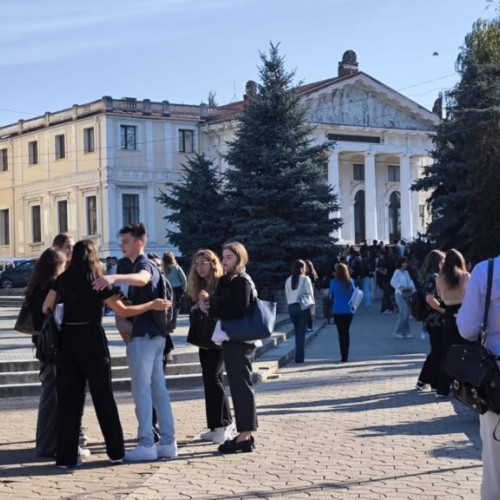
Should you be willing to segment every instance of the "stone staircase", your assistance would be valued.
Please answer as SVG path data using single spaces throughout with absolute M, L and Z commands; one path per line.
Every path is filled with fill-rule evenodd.
M 280 366 L 288 361 L 294 352 L 294 342 L 289 340 L 293 335 L 293 327 L 287 315 L 278 315 L 275 331 L 272 336 L 264 341 L 262 346 L 257 349 L 253 378 L 255 382 L 261 382 L 275 374 Z M 171 359 L 167 362 L 166 373 L 166 381 L 170 391 L 201 389 L 202 385 L 202 380 L 197 348 L 185 343 L 185 338 L 187 333 L 186 326 L 177 329 L 185 331 L 173 338 L 176 347 L 172 353 Z M 40 391 L 40 385 L 38 377 L 39 364 L 37 359 L 26 359 L 24 360 L 0 360 L 0 398 L 38 395 Z M 113 387 L 115 391 L 130 391 L 130 377 L 123 345 L 116 331 L 105 325 L 106 333 L 110 342 L 110 348 L 112 359 L 112 375 Z M 314 338 L 322 325 L 314 327 L 313 331 L 307 335 L 309 339 Z M 117 349 L 112 346 L 121 344 L 121 353 L 117 353 Z M 272 355 L 275 350 L 277 355 Z

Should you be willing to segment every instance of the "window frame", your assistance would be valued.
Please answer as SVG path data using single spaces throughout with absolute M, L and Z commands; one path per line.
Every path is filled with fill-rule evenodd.
M 132 193 L 129 192 L 121 194 L 122 219 L 123 226 L 133 222 L 139 223 L 140 219 L 140 195 L 137 193 Z M 125 217 L 125 197 L 130 200 L 134 199 L 134 203 L 130 206 L 127 207 L 128 215 L 132 212 L 137 213 L 137 218 L 133 220 L 128 217 Z
M 6 246 L 10 245 L 10 211 L 7 207 L 7 209 L 0 209 L 0 246 Z
M 363 163 L 354 163 L 352 164 L 353 170 L 353 181 L 364 182 L 365 180 L 365 164 Z M 357 177 L 355 172 L 361 172 L 361 175 Z
M 67 157 L 66 152 L 66 146 L 65 135 L 64 133 L 62 134 L 56 134 L 54 138 L 55 140 L 55 159 L 57 160 L 64 159 Z
M 393 182 L 397 183 L 400 182 L 400 165 L 390 164 L 388 165 L 387 166 L 387 176 L 388 182 Z M 397 171 L 397 175 L 393 175 L 391 176 L 391 172 L 396 173 Z M 392 179 L 390 178 L 395 177 Z
M 91 126 L 93 127 L 87 127 L 83 129 L 84 149 L 84 153 L 86 154 L 90 153 L 95 152 L 95 127 Z
M 9 170 L 8 153 L 8 148 L 1 148 L 0 151 L 0 172 L 6 172 Z
M 194 134 L 195 130 L 191 129 L 187 129 L 179 128 L 178 131 L 178 149 L 179 153 L 195 153 Z M 188 132 L 190 136 L 190 148 L 186 149 L 187 140 Z
M 30 166 L 39 164 L 38 142 L 38 140 L 28 141 L 28 163 Z
M 68 202 L 67 198 L 62 200 L 57 200 L 57 218 L 59 233 L 64 233 L 68 232 L 69 226 L 68 219 Z M 61 224 L 62 220 L 61 218 L 62 214 L 61 207 L 63 203 L 65 207 L 64 212 L 65 219 L 64 220 L 64 224 Z
M 41 208 L 41 204 L 34 204 L 30 206 L 31 218 L 31 243 L 42 243 L 42 231 Z M 37 218 L 35 218 L 35 211 L 38 211 Z
M 97 218 L 97 195 L 89 195 L 85 197 L 86 217 L 86 225 L 87 235 L 98 235 Z M 90 200 L 94 199 L 93 206 L 90 205 Z
M 130 151 L 137 150 L 137 135 L 138 129 L 137 125 L 119 124 L 120 129 L 119 140 L 121 150 Z M 133 144 L 133 148 L 128 144 L 127 131 L 130 129 L 134 131 Z

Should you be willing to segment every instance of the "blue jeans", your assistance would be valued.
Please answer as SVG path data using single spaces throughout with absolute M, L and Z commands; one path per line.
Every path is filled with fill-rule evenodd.
M 398 308 L 398 317 L 395 329 L 395 334 L 400 334 L 406 337 L 410 334 L 409 314 L 409 310 L 407 302 L 405 298 L 399 293 L 395 293 L 395 298 L 396 304 Z
M 295 361 L 299 363 L 304 361 L 305 353 L 304 345 L 305 343 L 305 335 L 308 321 L 310 317 L 310 309 L 301 310 L 299 303 L 294 303 L 288 305 L 289 314 L 295 330 Z
M 367 307 L 371 307 L 371 278 L 367 277 L 365 277 L 363 281 L 363 287 L 362 289 L 364 293 L 364 298 L 365 306 Z
M 152 405 L 156 410 L 161 434 L 160 445 L 172 444 L 175 440 L 174 423 L 169 394 L 166 387 L 162 361 L 165 344 L 165 338 L 161 336 L 152 337 L 147 336 L 143 337 L 134 337 L 127 347 L 127 358 L 131 375 L 132 389 L 132 395 L 134 400 L 136 416 L 138 421 L 138 445 L 149 447 L 154 446 L 154 441 L 152 425 Z

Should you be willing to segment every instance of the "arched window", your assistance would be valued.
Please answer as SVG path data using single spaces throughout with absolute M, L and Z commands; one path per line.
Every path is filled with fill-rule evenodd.
M 398 191 L 394 191 L 390 196 L 389 201 L 389 240 L 391 244 L 396 240 L 400 241 L 401 235 L 401 228 L 400 207 L 401 209 L 400 200 L 400 194 Z
M 355 195 L 354 204 L 354 220 L 355 242 L 356 244 L 361 243 L 365 240 L 365 193 L 363 190 L 359 190 Z

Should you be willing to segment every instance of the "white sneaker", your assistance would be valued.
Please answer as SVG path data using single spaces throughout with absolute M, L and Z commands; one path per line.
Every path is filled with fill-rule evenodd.
M 161 445 L 158 443 L 156 444 L 157 454 L 158 458 L 163 458 L 172 459 L 177 457 L 178 455 L 177 444 L 175 440 L 172 444 L 165 445 Z
M 403 338 L 405 338 L 402 334 L 396 333 L 394 333 L 394 337 L 402 339 Z
M 108 457 L 108 462 L 113 465 L 118 465 L 123 463 L 124 459 L 125 458 L 116 459 L 112 459 Z
M 214 431 L 214 435 L 211 441 L 215 444 L 219 444 L 223 443 L 227 440 L 231 439 L 233 431 L 235 430 L 235 426 L 233 422 L 229 426 L 217 428 Z
M 209 431 L 202 433 L 200 436 L 201 439 L 207 441 L 212 441 L 214 437 L 215 433 L 215 431 L 213 430 L 209 430 Z
M 78 451 L 78 456 L 81 458 L 86 458 L 90 456 L 91 455 L 91 451 L 89 449 L 83 448 L 79 446 Z
M 157 449 L 155 445 L 148 447 L 139 445 L 130 451 L 126 452 L 125 456 L 125 460 L 130 461 L 154 461 L 158 459 L 158 454 Z

